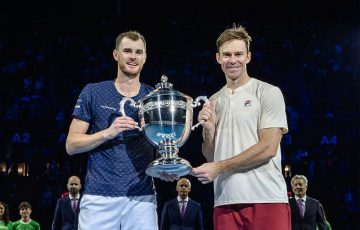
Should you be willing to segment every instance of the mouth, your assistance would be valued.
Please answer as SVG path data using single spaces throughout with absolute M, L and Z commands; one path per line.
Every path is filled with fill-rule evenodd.
M 138 66 L 138 63 L 132 62 L 128 62 L 127 65 L 134 67 Z
M 235 72 L 239 70 L 240 68 L 240 66 L 228 66 L 227 68 L 229 72 Z

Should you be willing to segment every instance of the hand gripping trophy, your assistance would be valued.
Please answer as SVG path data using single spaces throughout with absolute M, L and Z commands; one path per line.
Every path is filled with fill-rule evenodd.
M 143 131 L 148 141 L 155 146 L 156 146 L 161 157 L 150 163 L 145 171 L 149 176 L 158 177 L 164 172 L 171 174 L 175 174 L 179 177 L 188 174 L 192 167 L 188 161 L 178 156 L 179 149 L 187 140 L 192 130 L 201 124 L 199 123 L 193 126 L 193 108 L 201 105 L 199 100 L 208 101 L 207 96 L 199 96 L 194 100 L 190 97 L 178 91 L 174 90 L 171 83 L 167 82 L 167 76 L 163 75 L 161 78 L 161 83 L 156 84 L 156 89 L 137 102 L 128 97 L 123 98 L 120 103 L 120 112 L 122 116 L 126 116 L 124 106 L 127 101 L 130 101 L 130 105 L 139 109 L 139 118 L 141 122 L 140 127 L 136 127 L 141 131 Z

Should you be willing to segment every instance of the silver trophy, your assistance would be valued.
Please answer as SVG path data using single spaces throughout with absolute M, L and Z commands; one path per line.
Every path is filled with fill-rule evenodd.
M 199 123 L 193 126 L 193 108 L 201 105 L 199 100 L 208 101 L 207 96 L 199 96 L 194 100 L 190 97 L 173 89 L 171 83 L 167 82 L 168 79 L 164 74 L 161 78 L 161 83 L 156 84 L 156 89 L 137 102 L 128 97 L 123 98 L 120 103 L 120 112 L 122 116 L 126 116 L 124 108 L 125 103 L 129 101 L 131 106 L 139 109 L 139 118 L 141 122 L 140 127 L 136 127 L 141 131 L 143 131 L 148 141 L 155 146 L 156 146 L 161 157 L 155 160 L 148 165 L 146 172 L 149 176 L 158 177 L 163 173 L 171 174 L 175 174 L 180 177 L 189 173 L 192 167 L 188 161 L 178 156 L 179 149 L 187 140 L 192 130 L 201 124 Z

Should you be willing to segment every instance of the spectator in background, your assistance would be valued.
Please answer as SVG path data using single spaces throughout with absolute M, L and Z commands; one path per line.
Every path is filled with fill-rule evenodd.
M 12 224 L 12 223 L 9 218 L 9 209 L 7 205 L 3 202 L 0 202 L 0 230 L 11 230 Z
M 67 188 L 69 192 L 68 195 L 63 196 L 59 199 L 58 199 L 56 207 L 53 221 L 52 226 L 52 230 L 78 230 L 78 223 L 79 205 L 81 197 L 80 191 L 81 187 L 81 182 L 79 177 L 75 176 L 72 176 L 68 179 Z
M 251 60 L 250 44 L 251 38 L 244 27 L 234 25 L 234 28 L 227 29 L 219 36 L 216 42 L 217 48 L 216 59 L 225 75 L 226 85 L 210 98 L 210 102 L 205 103 L 197 116 L 203 127 L 203 141 L 202 151 L 208 162 L 192 170 L 192 174 L 197 177 L 199 181 L 205 184 L 214 181 L 214 191 L 215 207 L 213 216 L 215 230 L 226 229 L 231 230 L 250 229 L 273 230 L 289 230 L 291 226 L 290 220 L 291 216 L 288 200 L 286 183 L 282 174 L 280 142 L 283 134 L 287 133 L 288 129 L 286 116 L 284 99 L 281 90 L 277 87 L 249 76 L 247 69 L 247 65 Z
M 21 219 L 17 221 L 14 222 L 11 229 L 14 230 L 40 230 L 40 226 L 38 222 L 34 220 L 31 219 L 32 208 L 29 202 L 23 201 L 25 202 L 21 202 L 19 206 L 19 213 L 21 217 Z
M 162 209 L 161 223 L 160 230 L 180 230 L 184 229 L 189 230 L 204 230 L 203 224 L 202 215 L 201 205 L 196 202 L 192 200 L 188 196 L 191 190 L 191 184 L 189 180 L 185 178 L 181 178 L 177 183 L 176 190 L 178 193 L 178 197 L 165 203 L 163 210 Z
M 317 226 L 319 230 L 327 230 L 327 228 L 324 213 L 322 206 L 319 201 L 310 197 L 306 195 L 307 190 L 308 182 L 307 178 L 303 175 L 295 175 L 291 180 L 291 184 L 292 190 L 296 197 L 290 197 L 289 202 L 291 208 L 292 226 L 292 230 L 315 230 Z

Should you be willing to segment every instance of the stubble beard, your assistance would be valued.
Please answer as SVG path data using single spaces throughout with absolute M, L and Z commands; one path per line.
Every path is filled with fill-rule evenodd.
M 119 70 L 125 75 L 130 78 L 136 78 L 140 73 L 142 68 L 139 68 L 138 66 L 137 71 L 133 72 L 135 71 L 129 71 L 126 66 L 126 64 L 123 65 L 119 64 Z

